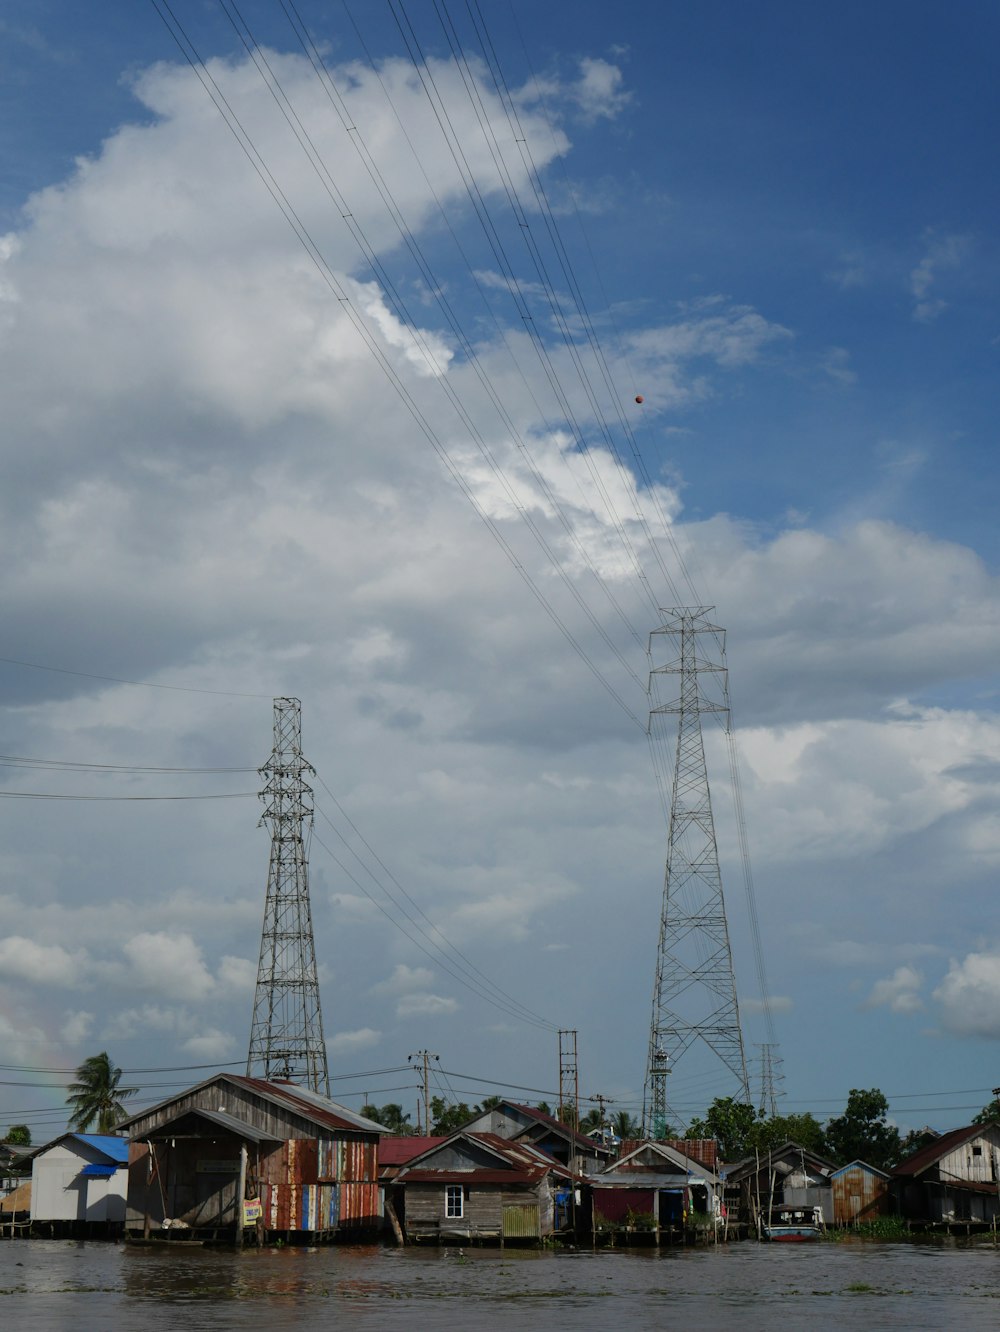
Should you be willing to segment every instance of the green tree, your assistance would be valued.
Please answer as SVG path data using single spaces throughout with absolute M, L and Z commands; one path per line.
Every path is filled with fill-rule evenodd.
M 809 1112 L 757 1120 L 748 1136 L 747 1141 L 748 1150 L 769 1151 L 791 1141 L 822 1156 L 827 1149 L 823 1125 Z
M 432 1132 L 436 1135 L 447 1135 L 462 1127 L 473 1117 L 476 1112 L 463 1102 L 449 1104 L 440 1097 L 431 1097 Z
M 622 1141 L 638 1139 L 642 1134 L 641 1123 L 626 1111 L 620 1111 L 611 1118 L 611 1126 L 614 1132 Z
M 829 1121 L 826 1127 L 827 1153 L 840 1165 L 859 1159 L 880 1169 L 884 1169 L 896 1163 L 900 1158 L 901 1144 L 898 1129 L 886 1122 L 888 1101 L 878 1088 L 866 1090 L 851 1089 L 844 1114 Z
M 1000 1097 L 994 1095 L 993 1099 L 971 1120 L 973 1124 L 980 1125 L 995 1122 L 1000 1124 Z
M 703 1118 L 692 1120 L 684 1136 L 688 1139 L 713 1138 L 718 1142 L 722 1159 L 726 1161 L 736 1161 L 751 1151 L 750 1138 L 758 1116 L 752 1106 L 728 1096 L 715 1099 L 708 1108 Z
M 31 1147 L 31 1135 L 30 1128 L 24 1124 L 16 1124 L 10 1126 L 7 1131 L 5 1136 L 4 1141 L 11 1145 L 16 1146 Z
M 410 1123 L 410 1116 L 408 1112 L 404 1112 L 398 1103 L 389 1103 L 381 1107 L 370 1104 L 364 1105 L 361 1110 L 362 1115 L 382 1125 L 392 1133 L 398 1136 L 412 1135 L 415 1131 Z
M 535 1107 L 540 1112 L 551 1116 L 552 1112 L 549 1103 L 543 1100 L 538 1103 Z
M 122 1070 L 115 1065 L 105 1051 L 89 1057 L 76 1069 L 76 1081 L 69 1085 L 67 1100 L 72 1112 L 67 1126 L 72 1130 L 84 1133 L 97 1120 L 97 1132 L 103 1134 L 111 1133 L 118 1124 L 128 1116 L 122 1101 L 136 1094 L 138 1088 L 124 1088 L 120 1086 Z
M 586 1134 L 603 1126 L 604 1118 L 600 1107 L 593 1107 L 582 1116 L 579 1122 L 579 1131 Z

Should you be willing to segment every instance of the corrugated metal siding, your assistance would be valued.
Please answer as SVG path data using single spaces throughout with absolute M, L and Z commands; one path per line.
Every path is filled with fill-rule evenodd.
M 886 1214 L 889 1203 L 889 1181 L 856 1165 L 837 1173 L 832 1179 L 833 1197 L 833 1221 L 838 1224 L 852 1224 Z
M 539 1206 L 534 1203 L 504 1203 L 502 1210 L 502 1231 L 505 1238 L 537 1238 L 540 1234 Z

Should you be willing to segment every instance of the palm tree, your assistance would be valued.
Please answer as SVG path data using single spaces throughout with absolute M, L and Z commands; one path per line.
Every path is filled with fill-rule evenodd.
M 641 1124 L 626 1111 L 620 1111 L 612 1118 L 611 1125 L 617 1136 L 623 1141 L 638 1139 L 641 1135 Z
M 68 1125 L 71 1130 L 85 1133 L 96 1118 L 98 1133 L 110 1134 L 118 1124 L 127 1117 L 122 1101 L 138 1092 L 138 1088 L 121 1088 L 122 1070 L 113 1064 L 106 1051 L 88 1058 L 76 1069 L 76 1081 L 68 1086 L 67 1104 L 73 1109 Z

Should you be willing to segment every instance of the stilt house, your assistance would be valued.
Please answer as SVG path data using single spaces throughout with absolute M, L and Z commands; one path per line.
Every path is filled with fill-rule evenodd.
M 267 1235 L 295 1239 L 326 1239 L 380 1229 L 381 1209 L 377 1170 L 377 1143 L 386 1129 L 325 1097 L 297 1085 L 221 1073 L 132 1117 L 121 1126 L 130 1139 L 127 1230 L 147 1237 L 154 1232 L 180 1237 L 203 1236 L 262 1239 Z

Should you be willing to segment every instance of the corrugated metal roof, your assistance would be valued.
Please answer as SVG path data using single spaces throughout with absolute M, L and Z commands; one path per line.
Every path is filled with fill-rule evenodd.
M 290 1109 L 312 1123 L 328 1129 L 358 1131 L 381 1134 L 389 1132 L 385 1127 L 365 1118 L 329 1099 L 297 1085 L 270 1081 L 227 1073 L 220 1073 L 142 1110 L 123 1122 L 119 1127 L 126 1131 L 137 1121 L 159 1113 L 182 1099 L 202 1090 L 227 1084 L 246 1088 L 277 1105 Z
M 334 1128 L 344 1128 L 372 1132 L 384 1135 L 390 1131 L 384 1126 L 362 1116 L 324 1096 L 296 1084 L 267 1081 L 239 1075 L 225 1074 L 223 1078 L 233 1083 L 246 1086 L 278 1103 L 293 1109 L 315 1121 Z
M 158 1141 L 167 1139 L 175 1135 L 171 1127 L 183 1120 L 193 1116 L 202 1119 L 230 1134 L 256 1143 L 281 1141 L 281 1139 L 261 1130 L 244 1120 L 225 1112 L 190 1107 L 181 1110 L 160 1124 L 155 1131 L 149 1135 L 150 1140 Z
M 835 1179 L 851 1169 L 858 1168 L 887 1180 L 891 1178 L 891 1174 L 869 1164 L 859 1159 L 856 1159 L 831 1172 L 831 1179 Z
M 943 1156 L 973 1137 L 980 1135 L 987 1135 L 990 1128 L 996 1129 L 995 1125 L 982 1124 L 968 1126 L 945 1133 L 898 1164 L 891 1172 L 895 1176 L 914 1177 L 933 1165 Z
M 604 1146 L 588 1136 L 572 1128 L 555 1117 L 534 1107 L 523 1105 L 513 1102 L 503 1102 L 497 1109 L 502 1109 L 503 1105 L 507 1105 L 539 1123 L 558 1133 L 561 1137 L 574 1142 L 577 1146 L 599 1154 L 612 1155 L 612 1149 Z
M 545 1171 L 543 1167 L 532 1170 L 493 1170 L 485 1169 L 441 1171 L 421 1168 L 412 1168 L 402 1172 L 398 1178 L 400 1183 L 456 1183 L 466 1185 L 496 1184 L 503 1186 L 520 1184 L 530 1186 L 535 1184 L 544 1177 Z
M 409 1136 L 382 1138 L 378 1145 L 378 1161 L 380 1166 L 394 1166 L 406 1164 L 416 1157 L 446 1141 L 446 1136 L 423 1136 Z

